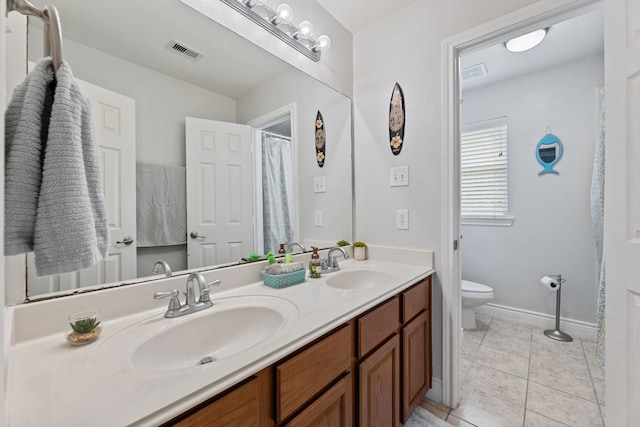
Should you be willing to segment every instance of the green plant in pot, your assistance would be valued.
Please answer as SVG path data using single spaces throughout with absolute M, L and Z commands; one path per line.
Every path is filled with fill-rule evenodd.
M 69 324 L 72 330 L 65 336 L 68 342 L 73 345 L 82 345 L 87 344 L 97 339 L 102 329 L 100 319 L 99 312 L 94 310 L 95 311 L 80 312 L 69 316 Z
M 337 242 L 337 246 L 343 247 L 341 246 L 348 246 L 350 243 L 348 241 L 344 240 L 341 240 Z
M 354 242 L 353 246 L 354 250 L 354 259 L 359 261 L 366 260 L 366 245 L 365 243 L 361 241 L 356 241 L 358 242 Z

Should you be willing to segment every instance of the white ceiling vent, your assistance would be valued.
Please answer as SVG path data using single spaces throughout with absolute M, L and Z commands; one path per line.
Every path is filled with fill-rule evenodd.
M 188 47 L 184 44 L 175 40 L 170 40 L 165 47 L 170 50 L 183 56 L 195 61 L 201 58 L 203 55 L 202 53 Z
M 466 80 L 487 75 L 488 72 L 485 63 L 480 63 L 467 67 L 463 68 L 461 75 L 463 80 Z

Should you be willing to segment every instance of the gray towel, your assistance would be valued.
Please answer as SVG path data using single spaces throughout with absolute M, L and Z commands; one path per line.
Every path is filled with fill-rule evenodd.
M 91 115 L 91 107 L 89 99 L 81 93 L 67 63 L 63 62 L 55 76 L 55 91 L 43 155 L 35 149 L 33 135 L 29 140 L 30 145 L 22 151 L 30 153 L 28 158 L 16 160 L 11 168 L 7 167 L 7 179 L 14 180 L 10 174 L 21 168 L 36 169 L 32 162 L 41 156 L 41 181 L 38 192 L 33 233 L 33 248 L 38 276 L 61 274 L 91 267 L 107 256 L 109 244 L 109 231 L 102 187 L 99 157 L 95 143 Z M 23 205 L 18 197 L 6 202 L 7 216 L 15 216 L 15 212 L 24 212 L 33 215 L 33 201 Z M 31 116 L 32 125 L 40 131 L 47 118 Z M 29 98 L 30 93 L 27 89 L 23 104 L 42 102 L 39 97 Z M 23 192 L 25 197 L 33 198 L 34 187 L 23 190 L 18 188 L 18 196 Z M 34 106 L 29 111 L 46 113 L 46 102 L 44 107 Z M 14 138 L 10 145 L 24 143 L 22 139 Z M 29 245 L 23 245 L 24 251 L 28 251 Z
M 34 234 L 38 199 L 42 175 L 42 159 L 48 131 L 48 124 L 52 99 L 52 92 L 55 88 L 54 75 L 50 59 L 46 58 L 39 61 L 23 83 L 16 87 L 5 114 L 5 240 L 4 251 L 5 255 L 15 255 L 33 250 Z

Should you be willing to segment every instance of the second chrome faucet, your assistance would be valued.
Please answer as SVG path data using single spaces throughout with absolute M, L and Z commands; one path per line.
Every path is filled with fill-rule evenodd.
M 345 259 L 349 259 L 349 254 L 343 247 L 337 246 L 330 249 L 327 254 L 327 258 L 322 260 L 322 264 L 321 271 L 322 274 L 327 273 L 338 271 L 341 270 L 337 259 L 333 256 L 333 252 L 340 251 Z
M 183 306 L 179 299 L 179 292 L 176 288 L 169 292 L 156 292 L 153 298 L 159 299 L 171 297 L 168 309 L 163 317 L 172 318 L 200 311 L 213 305 L 209 295 L 209 287 L 221 284 L 220 279 L 209 283 L 207 281 L 201 273 L 191 273 L 188 277 L 184 294 L 186 299 Z M 198 284 L 199 292 L 198 298 L 196 301 L 194 281 Z

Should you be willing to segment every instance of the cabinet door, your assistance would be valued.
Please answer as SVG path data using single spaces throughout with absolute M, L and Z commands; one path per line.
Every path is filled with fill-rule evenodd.
M 383 427 L 398 426 L 400 422 L 400 340 L 398 335 L 396 334 L 380 348 L 359 364 L 359 404 L 360 426 L 378 426 Z
M 421 401 L 430 386 L 431 372 L 430 366 L 431 366 L 429 350 L 430 332 L 429 311 L 423 311 L 419 316 L 403 328 L 402 338 L 403 356 L 403 364 L 402 368 L 403 376 L 403 414 L 402 421 L 406 422 L 414 409 Z
M 261 427 L 274 425 L 271 415 L 272 400 L 271 387 L 271 377 L 269 369 L 265 369 L 252 379 L 237 388 L 199 409 L 195 412 L 179 421 L 166 424 L 164 426 L 189 427 Z
M 311 404 L 301 413 L 288 423 L 286 426 L 291 427 L 348 427 L 352 426 L 353 420 L 353 394 L 351 374 L 348 374 L 320 397 Z

